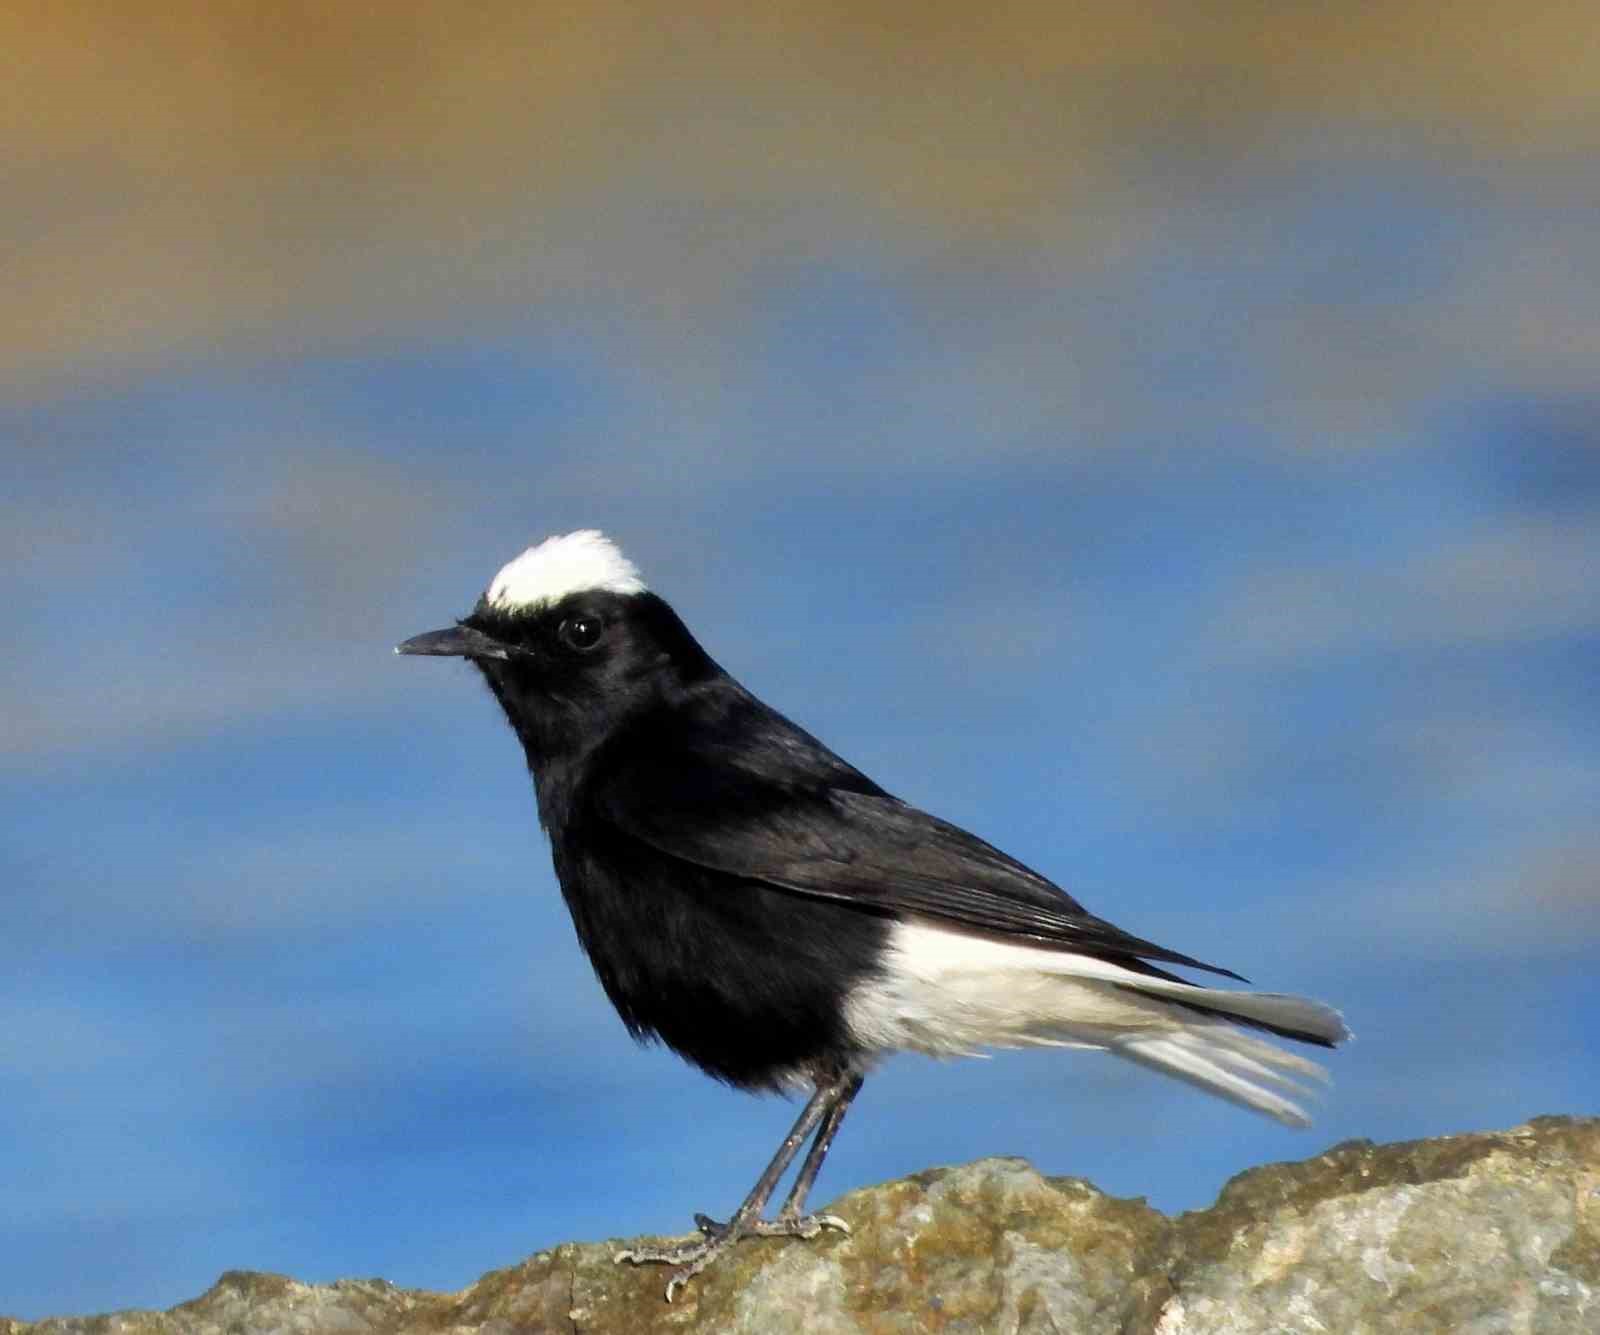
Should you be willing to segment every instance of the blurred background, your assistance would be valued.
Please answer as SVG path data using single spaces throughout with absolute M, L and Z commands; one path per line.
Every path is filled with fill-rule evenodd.
M 904 1056 L 866 1085 L 814 1199 L 933 1165 L 1009 1153 L 1170 1210 L 1203 1207 L 1233 1172 L 1356 1137 L 1421 1137 L 1597 1109 L 1600 921 L 1600 41 L 1584 4 L 1283 3 L 650 5 L 11 4 L 2 11 L 0 522 L 6 614 L 0 780 L 0 1312 L 23 1317 L 181 1302 L 231 1266 L 452 1289 L 558 1241 L 677 1230 L 738 1202 L 795 1111 L 728 1091 L 623 1034 L 573 941 L 514 740 L 464 664 L 396 660 L 392 644 L 464 613 L 501 563 L 546 533 L 606 528 L 732 672 L 898 794 L 984 834 L 1131 931 L 1343 1007 L 1354 1030 L 1314 1130 L 1295 1133 L 1101 1056 L 1042 1052 L 946 1065 Z

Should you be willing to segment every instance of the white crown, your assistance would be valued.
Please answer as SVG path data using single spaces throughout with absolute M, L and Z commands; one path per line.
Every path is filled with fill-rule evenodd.
M 591 529 L 549 538 L 518 555 L 497 573 L 486 591 L 487 602 L 504 611 L 528 610 L 552 604 L 572 593 L 597 590 L 621 594 L 638 594 L 647 589 L 636 568 L 603 533 Z

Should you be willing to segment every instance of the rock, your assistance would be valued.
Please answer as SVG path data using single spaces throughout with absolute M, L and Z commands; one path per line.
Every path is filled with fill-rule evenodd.
M 1351 1141 L 1305 1162 L 1266 1166 L 1235 1177 L 1209 1209 L 1168 1218 L 1139 1201 L 1111 1198 L 1080 1179 L 1045 1179 L 1020 1159 L 988 1159 L 854 1192 L 830 1207 L 852 1224 L 852 1236 L 825 1234 L 813 1242 L 748 1241 L 667 1306 L 660 1268 L 614 1265 L 616 1244 L 563 1244 L 452 1295 L 403 1290 L 378 1279 L 312 1287 L 281 1276 L 229 1271 L 207 1294 L 164 1313 L 135 1312 L 24 1323 L 0 1318 L 0 1335 L 207 1335 L 394 1333 L 632 1335 L 672 1331 L 824 1335 L 864 1332 L 1147 1333 L 1154 1335 L 1393 1332 L 1600 1332 L 1600 1119 L 1551 1118 L 1504 1131 L 1387 1145 Z

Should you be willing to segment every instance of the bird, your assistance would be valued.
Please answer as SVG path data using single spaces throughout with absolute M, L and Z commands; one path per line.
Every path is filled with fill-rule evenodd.
M 712 1077 L 742 1091 L 804 1093 L 801 1113 L 753 1187 L 725 1222 L 696 1213 L 697 1232 L 678 1245 L 623 1249 L 617 1262 L 668 1265 L 667 1302 L 744 1237 L 810 1238 L 849 1226 L 839 1216 L 805 1211 L 808 1196 L 850 1105 L 877 1063 L 900 1050 L 948 1058 L 1029 1045 L 1101 1050 L 1180 1079 L 1288 1125 L 1310 1124 L 1300 1101 L 1324 1069 L 1261 1034 L 1332 1049 L 1350 1035 L 1338 1010 L 1313 999 L 1188 982 L 1174 967 L 1245 983 L 1241 975 L 1140 938 L 1095 915 L 1053 882 L 975 835 L 897 798 L 743 686 L 719 666 L 612 540 L 593 528 L 539 541 L 500 568 L 465 618 L 397 645 L 397 654 L 464 658 L 479 671 L 522 746 L 561 893 L 599 983 L 634 1039 L 660 1042 Z M 771 1217 L 765 1215 L 776 1188 L 809 1141 L 790 1190 Z

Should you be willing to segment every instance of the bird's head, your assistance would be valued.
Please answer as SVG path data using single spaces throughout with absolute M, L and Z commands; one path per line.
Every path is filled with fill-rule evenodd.
M 647 589 L 635 566 L 600 531 L 583 530 L 547 539 L 521 553 L 496 574 L 470 614 L 448 628 L 416 636 L 396 646 L 397 654 L 465 657 L 481 671 L 535 763 L 595 746 L 626 716 L 717 670 L 668 605 Z

